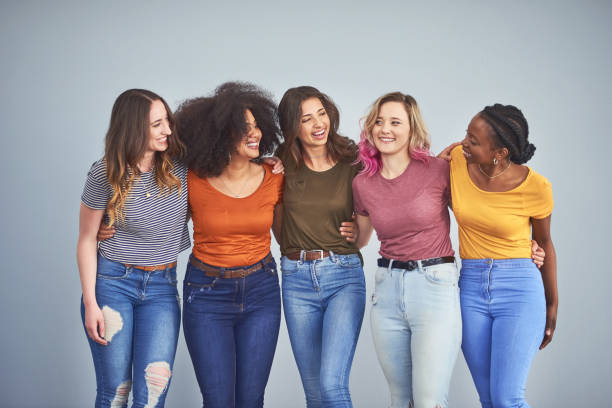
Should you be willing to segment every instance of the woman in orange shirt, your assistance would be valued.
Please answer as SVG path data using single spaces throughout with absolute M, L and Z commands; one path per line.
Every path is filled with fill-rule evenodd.
M 189 205 L 194 225 L 194 245 L 185 276 L 183 317 L 184 333 L 206 408 L 262 407 L 264 394 L 277 342 L 281 313 L 279 284 L 275 262 L 270 253 L 270 230 L 273 224 L 275 209 L 282 199 L 283 174 L 273 174 L 271 166 L 259 163 L 260 154 L 271 153 L 279 142 L 280 133 L 276 120 L 276 105 L 266 93 L 253 85 L 241 83 L 226 83 L 217 88 L 213 96 L 189 100 L 182 104 L 176 113 L 179 137 L 187 147 Z

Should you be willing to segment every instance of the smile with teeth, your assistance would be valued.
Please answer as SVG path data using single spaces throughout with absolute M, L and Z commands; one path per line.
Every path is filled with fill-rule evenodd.
M 316 138 L 320 138 L 324 136 L 325 134 L 325 129 L 322 129 L 322 130 L 312 133 L 312 136 Z
M 161 143 L 165 143 L 167 141 L 167 137 L 168 136 L 157 139 L 158 142 Z
M 247 147 L 251 149 L 258 149 L 259 143 L 260 142 L 249 142 L 248 144 L 247 142 Z
M 464 149 L 466 148 L 462 148 L 463 153 L 466 158 L 469 158 L 471 155 L 472 154 L 468 151 Z
M 395 140 L 395 138 L 389 137 L 379 136 L 378 138 L 381 142 L 386 143 L 394 142 Z

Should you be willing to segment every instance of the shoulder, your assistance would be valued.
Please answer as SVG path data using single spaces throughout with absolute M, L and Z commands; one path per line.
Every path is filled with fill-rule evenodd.
M 552 186 L 549 180 L 531 168 L 529 168 L 528 182 L 527 185 L 528 190 L 535 192 L 544 193 L 548 191 L 552 191 Z
M 175 158 L 172 162 L 173 168 L 173 172 L 178 176 L 186 176 L 188 171 L 188 169 L 186 165 L 181 161 Z
M 103 180 L 107 179 L 107 166 L 106 161 L 103 157 L 92 164 L 88 172 L 88 178 L 93 178 L 97 180 Z
M 358 173 L 354 178 L 352 182 L 353 188 L 354 190 L 358 190 L 372 183 L 375 176 L 369 176 L 365 173 Z
M 284 177 L 284 176 L 281 172 L 277 174 L 273 173 L 273 167 L 270 165 L 266 163 L 262 163 L 263 168 L 265 171 L 265 179 L 274 184 L 282 184 Z
M 450 151 L 451 160 L 458 159 L 462 159 L 464 158 L 462 146 L 460 145 L 459 145 L 455 147 Z

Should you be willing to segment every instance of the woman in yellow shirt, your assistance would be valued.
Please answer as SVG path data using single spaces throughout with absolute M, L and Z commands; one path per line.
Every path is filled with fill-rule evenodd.
M 531 159 L 536 147 L 528 141 L 528 124 L 521 111 L 514 106 L 497 104 L 486 107 L 470 121 L 464 141 L 451 151 L 451 184 L 452 206 L 459 228 L 460 253 L 462 260 L 460 283 L 463 326 L 463 352 L 477 389 L 483 407 L 529 407 L 523 398 L 529 368 L 538 348 L 542 349 L 551 341 L 555 326 L 558 302 L 556 279 L 556 255 L 550 235 L 550 225 L 553 202 L 551 186 L 547 179 L 522 164 Z M 546 258 L 540 272 L 531 259 L 531 235 L 546 252 Z

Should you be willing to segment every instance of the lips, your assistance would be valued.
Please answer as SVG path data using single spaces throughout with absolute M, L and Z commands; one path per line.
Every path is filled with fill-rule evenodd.
M 251 142 L 246 144 L 247 148 L 252 149 L 258 149 L 259 145 L 259 142 Z
M 397 139 L 390 137 L 378 137 L 378 140 L 382 142 L 383 143 L 391 143 L 395 141 Z
M 471 157 L 471 153 L 468 151 L 463 147 L 462 146 L 462 151 L 464 156 L 466 157 L 464 158 L 469 158 Z
M 316 139 L 320 139 L 324 138 L 326 130 L 327 129 L 322 129 L 322 130 L 312 133 L 311 134 L 312 137 Z

